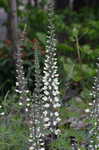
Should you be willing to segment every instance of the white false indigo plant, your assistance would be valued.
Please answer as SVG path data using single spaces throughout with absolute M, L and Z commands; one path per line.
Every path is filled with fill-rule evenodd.
M 45 117 L 44 116 L 44 120 L 45 124 L 44 125 L 45 129 L 49 130 L 52 135 L 57 135 L 61 132 L 60 131 L 57 127 L 61 119 L 60 120 L 58 109 L 59 111 L 60 105 L 60 101 L 59 94 L 60 96 L 59 87 L 59 83 L 58 78 L 59 76 L 57 72 L 58 67 L 57 66 L 56 48 L 55 28 L 53 21 L 54 13 L 54 3 L 52 0 L 49 4 L 48 20 L 49 22 L 47 38 L 46 48 L 46 52 L 44 68 L 43 74 L 44 73 L 43 81 L 44 87 L 43 86 L 44 97 L 43 95 L 44 107 L 45 111 L 43 113 Z M 53 136 L 52 139 L 53 141 Z
M 90 130 L 89 131 L 89 136 L 90 142 L 89 140 L 88 150 L 98 150 L 99 148 L 99 62 L 97 64 L 97 74 L 94 81 L 93 92 L 91 94 L 93 98 L 93 102 L 88 104 L 93 107 L 91 107 L 92 109 L 90 111 L 90 120 L 92 120 L 92 126 Z M 98 60 L 99 61 L 99 57 Z
M 20 105 L 23 111 L 23 115 L 25 112 L 25 117 L 27 116 L 26 114 L 28 113 L 30 105 L 30 98 L 26 95 L 28 95 L 29 91 L 27 88 L 27 79 L 26 81 L 23 65 L 22 54 L 22 50 L 21 46 L 22 42 L 24 39 L 20 39 L 20 43 L 17 44 L 16 59 L 16 88 L 15 90 L 19 97 L 19 107 Z M 24 34 L 23 32 L 22 34 Z
M 30 145 L 29 150 L 45 150 L 44 141 L 43 142 L 44 137 L 43 122 L 43 110 L 44 112 L 43 108 L 42 93 L 42 79 L 40 67 L 39 60 L 39 52 L 38 47 L 37 43 L 38 45 L 37 41 L 35 45 L 34 44 L 35 54 L 35 87 L 32 98 L 32 103 L 30 115 L 31 121 L 30 133 L 29 140 Z

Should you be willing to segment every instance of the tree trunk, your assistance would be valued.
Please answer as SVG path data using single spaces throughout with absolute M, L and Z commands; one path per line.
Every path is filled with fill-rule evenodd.
M 17 17 L 17 9 L 16 0 L 11 0 L 7 1 L 9 2 L 9 9 L 10 7 L 9 12 L 8 18 L 10 23 L 9 24 L 9 33 L 10 31 L 9 35 L 10 33 L 10 38 L 12 42 L 12 52 L 11 52 L 14 59 L 15 59 L 15 55 L 17 50 L 18 34 L 18 30 L 17 23 L 18 25 L 17 20 L 18 20 Z
M 69 4 L 68 5 L 71 10 L 73 10 L 74 0 L 69 0 Z

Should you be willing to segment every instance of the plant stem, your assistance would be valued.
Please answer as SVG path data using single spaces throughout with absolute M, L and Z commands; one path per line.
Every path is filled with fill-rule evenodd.
M 76 37 L 76 45 L 78 58 L 80 65 L 82 62 L 81 58 L 80 49 L 79 40 L 77 36 Z

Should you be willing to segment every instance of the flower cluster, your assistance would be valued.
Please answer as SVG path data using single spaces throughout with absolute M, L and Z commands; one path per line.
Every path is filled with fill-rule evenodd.
M 91 150 L 95 150 L 99 149 L 99 63 L 97 63 L 97 77 L 96 75 L 93 88 L 93 92 L 91 94 L 93 98 L 93 103 L 89 103 L 90 106 L 92 106 L 92 110 L 90 110 L 90 118 L 92 121 L 93 125 L 91 129 L 89 131 L 90 141 L 88 146 L 88 150 L 90 149 Z M 98 60 L 99 62 L 99 59 Z
M 29 92 L 29 90 L 27 88 L 27 81 L 24 74 L 23 64 L 22 55 L 21 57 L 22 53 L 22 49 L 20 44 L 18 43 L 17 47 L 16 56 L 16 88 L 15 90 L 17 94 L 18 92 L 19 98 L 19 107 L 20 105 L 25 113 L 26 116 L 26 114 L 29 110 L 30 104 L 30 100 L 28 96 L 27 96 Z M 23 39 L 20 39 L 20 41 L 23 41 Z
M 19 104 L 24 112 L 24 113 L 26 117 L 28 113 L 29 127 L 29 140 L 28 138 L 29 146 L 29 150 L 45 150 L 45 143 L 44 141 L 46 136 L 46 132 L 49 130 L 52 136 L 53 135 L 59 135 L 60 131 L 60 129 L 58 129 L 58 125 L 60 121 L 59 111 L 58 111 L 61 105 L 60 106 L 60 101 L 59 94 L 60 96 L 59 90 L 58 71 L 57 62 L 56 51 L 56 47 L 55 28 L 53 22 L 54 9 L 53 0 L 49 5 L 49 11 L 48 15 L 49 19 L 48 33 L 47 37 L 46 50 L 45 63 L 43 72 L 45 77 L 41 77 L 41 73 L 40 68 L 38 54 L 38 49 L 37 45 L 34 45 L 35 53 L 35 87 L 31 100 L 28 96 L 29 90 L 27 90 L 27 81 L 25 78 L 23 67 L 23 62 L 21 57 L 21 53 L 22 49 L 19 45 L 17 48 L 16 57 L 16 71 L 17 75 L 16 80 L 17 78 L 16 85 L 16 91 L 19 95 Z M 42 83 L 43 80 L 43 85 Z
M 53 23 L 54 7 L 53 2 L 49 4 L 49 14 L 48 12 L 49 22 L 48 31 L 46 47 L 45 64 L 43 74 L 44 72 L 43 82 L 44 86 L 43 88 L 44 94 L 43 98 L 44 104 L 44 109 L 45 111 L 43 113 L 45 117 L 44 116 L 44 120 L 45 124 L 44 125 L 45 129 L 49 129 L 52 134 L 58 135 L 60 132 L 60 130 L 56 128 L 56 127 L 60 121 L 61 120 L 59 116 L 59 112 L 58 111 L 60 107 L 59 90 L 59 85 L 57 69 L 58 69 L 57 66 L 56 49 L 56 43 L 55 32 L 55 28 Z
M 44 147 L 44 140 L 43 142 L 44 137 L 43 124 L 43 108 L 42 93 L 42 80 L 40 67 L 39 62 L 39 56 L 38 58 L 39 54 L 37 48 L 38 48 L 37 43 L 37 41 L 35 45 L 34 44 L 35 52 L 35 87 L 32 98 L 32 103 L 30 116 L 31 120 L 31 124 L 32 124 L 30 128 L 30 132 L 29 141 L 30 145 L 29 150 L 42 150 L 46 149 Z

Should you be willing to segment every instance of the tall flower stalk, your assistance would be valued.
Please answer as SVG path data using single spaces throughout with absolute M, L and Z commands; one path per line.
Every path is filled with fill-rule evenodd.
M 43 99 L 44 103 L 44 107 L 45 111 L 43 113 L 45 117 L 44 116 L 44 120 L 45 124 L 44 125 L 45 129 L 49 130 L 52 136 L 52 141 L 53 139 L 53 135 L 58 135 L 60 131 L 61 130 L 57 129 L 57 126 L 61 119 L 60 120 L 58 109 L 59 111 L 60 103 L 59 95 L 60 95 L 59 89 L 59 85 L 58 76 L 59 76 L 57 72 L 58 67 L 57 66 L 56 48 L 56 45 L 55 28 L 53 21 L 54 13 L 54 2 L 51 0 L 49 4 L 48 11 L 48 22 L 49 20 L 48 30 L 46 46 L 46 52 L 44 68 L 43 74 L 44 72 L 43 82 L 44 86 L 43 88 L 44 94 Z
M 27 79 L 26 81 L 23 65 L 22 54 L 22 50 L 21 45 L 24 39 L 25 27 L 24 30 L 22 34 L 23 35 L 21 39 L 20 40 L 17 45 L 16 58 L 16 88 L 15 90 L 19 97 L 19 104 L 21 107 L 23 111 L 23 115 L 25 112 L 25 117 L 27 116 L 27 112 L 29 111 L 30 104 L 30 100 L 28 96 L 27 96 L 29 92 L 28 88 L 27 87 Z
M 90 142 L 89 140 L 88 150 L 98 150 L 99 148 L 99 62 L 97 64 L 97 74 L 95 78 L 93 89 L 93 92 L 91 94 L 93 98 L 93 103 L 89 103 L 89 105 L 92 105 L 92 109 L 90 111 L 90 118 L 92 121 L 92 126 L 90 130 L 89 131 L 89 136 Z M 99 57 L 98 60 L 99 61 Z
M 29 139 L 30 145 L 29 150 L 42 150 L 46 149 L 44 147 L 44 140 L 43 142 L 44 137 L 43 124 L 43 108 L 42 93 L 42 79 L 40 67 L 39 60 L 39 55 L 38 44 L 36 40 L 35 42 L 34 48 L 35 50 L 35 88 L 33 93 L 32 102 L 31 110 L 30 115 L 31 120 L 30 135 Z

